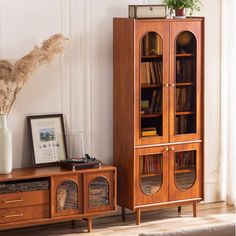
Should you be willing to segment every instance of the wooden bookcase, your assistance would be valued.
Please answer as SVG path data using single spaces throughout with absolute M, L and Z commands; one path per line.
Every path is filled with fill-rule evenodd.
M 122 208 L 123 219 L 125 216 L 125 208 L 136 211 L 138 225 L 140 221 L 141 212 L 165 206 L 177 206 L 180 213 L 182 204 L 192 204 L 195 217 L 197 203 L 203 199 L 203 168 L 204 159 L 203 155 L 204 135 L 203 119 L 204 105 L 204 72 L 204 18 L 168 19 L 140 19 L 114 18 L 113 25 L 114 69 L 114 114 L 114 163 L 118 170 L 118 203 Z
M 44 167 L 32 169 L 14 169 L 11 174 L 5 175 L 0 175 L 0 230 L 12 229 L 14 228 L 38 225 L 81 219 L 87 220 L 88 233 L 92 228 L 92 218 L 116 211 L 116 168 L 111 166 L 101 166 L 103 167 L 73 171 L 68 170 L 58 167 Z

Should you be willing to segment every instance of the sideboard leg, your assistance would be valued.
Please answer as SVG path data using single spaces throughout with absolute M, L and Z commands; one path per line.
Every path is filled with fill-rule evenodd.
M 181 213 L 181 206 L 178 206 L 178 215 L 182 214 Z
M 139 208 L 137 209 L 136 210 L 136 224 L 139 225 L 141 220 L 141 209 Z
M 126 220 L 126 211 L 125 207 L 122 207 L 121 211 L 122 209 L 122 221 L 125 222 Z
M 197 217 L 197 202 L 195 202 L 197 201 L 193 202 L 193 217 Z
M 87 228 L 88 232 L 91 232 L 92 230 L 92 218 L 87 218 Z

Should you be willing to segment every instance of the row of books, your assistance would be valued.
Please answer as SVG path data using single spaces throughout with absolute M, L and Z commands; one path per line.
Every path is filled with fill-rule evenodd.
M 183 152 L 178 152 L 176 153 L 175 162 L 175 169 L 188 169 L 195 168 L 196 166 L 196 164 L 195 151 L 187 151 Z
M 140 164 L 140 170 L 142 174 L 155 173 L 162 171 L 162 156 L 160 155 L 146 155 L 140 160 L 142 160 Z
M 194 94 L 193 87 L 177 87 L 176 90 L 176 110 L 179 111 L 189 111 L 193 109 L 194 97 L 193 98 Z
M 176 81 L 179 82 L 195 82 L 195 77 L 193 73 L 193 66 L 192 68 L 193 63 L 191 59 L 189 60 L 177 60 L 176 63 Z
M 141 100 L 141 113 L 147 114 L 161 112 L 162 106 L 162 91 L 160 90 L 156 90 L 156 89 L 152 91 L 152 95 L 150 100 Z
M 150 32 L 144 36 L 142 43 L 142 56 L 155 55 L 159 55 L 163 53 L 162 38 L 161 40 L 161 36 L 154 32 Z
M 196 127 L 195 122 L 192 116 L 187 115 L 184 115 L 180 116 L 176 116 L 175 119 L 175 134 L 181 134 L 194 133 L 196 132 L 195 127 Z
M 163 63 L 160 61 L 158 62 L 142 62 L 141 65 L 141 70 L 140 77 L 141 75 L 140 81 L 141 79 L 141 84 L 151 84 L 162 83 L 163 79 L 163 71 L 162 67 Z

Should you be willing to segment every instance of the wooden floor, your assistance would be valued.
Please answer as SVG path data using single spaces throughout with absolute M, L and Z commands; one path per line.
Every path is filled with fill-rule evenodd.
M 89 234 L 86 233 L 86 223 L 82 221 L 76 221 L 74 228 L 70 222 L 29 228 L 0 232 L 0 236 L 76 236 L 74 235 L 105 236 L 135 236 L 141 233 L 150 233 L 172 231 L 180 229 L 192 229 L 197 228 L 203 225 L 217 225 L 226 223 L 235 222 L 235 211 L 234 207 L 225 205 L 222 201 L 221 203 L 201 204 L 198 207 L 198 217 L 192 217 L 192 207 L 187 206 L 183 207 L 181 216 L 178 216 L 177 209 L 162 209 L 150 212 L 142 213 L 141 221 L 141 225 L 137 226 L 135 223 L 135 214 L 128 214 L 127 217 L 126 222 L 121 222 L 121 216 L 113 216 L 102 218 L 94 219 L 93 231 Z

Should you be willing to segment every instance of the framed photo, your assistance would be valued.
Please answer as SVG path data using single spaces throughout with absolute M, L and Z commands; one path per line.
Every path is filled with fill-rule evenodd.
M 65 132 L 63 118 L 63 114 L 55 114 L 51 115 L 28 116 L 29 133 L 32 152 L 32 159 L 34 167 L 54 165 L 59 164 L 60 160 L 65 160 L 67 157 L 67 153 L 65 137 Z

